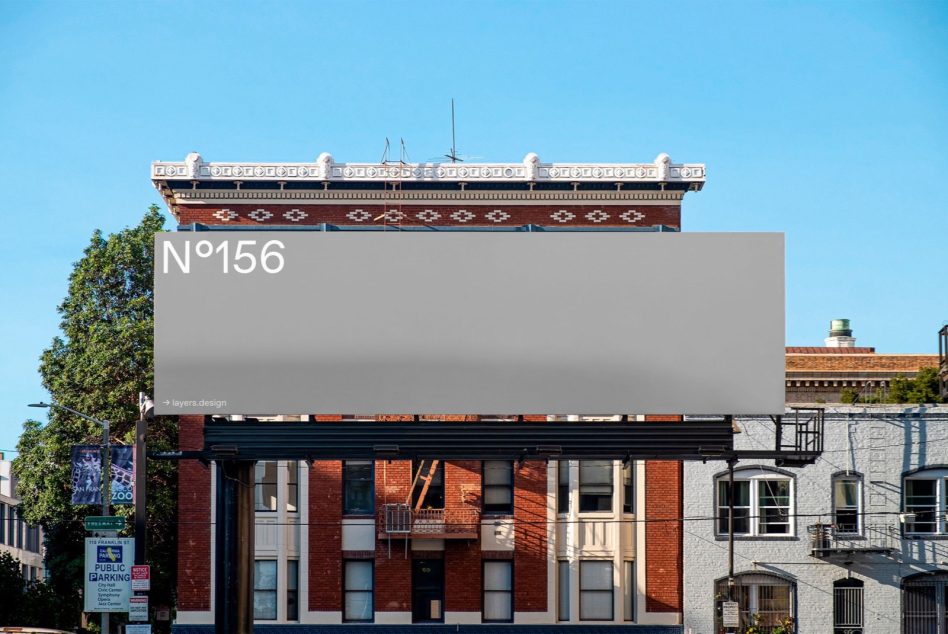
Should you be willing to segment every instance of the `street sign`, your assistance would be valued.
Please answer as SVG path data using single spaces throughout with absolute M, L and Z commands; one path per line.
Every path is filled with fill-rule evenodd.
M 739 606 L 738 602 L 730 601 L 725 601 L 722 605 L 722 625 L 726 628 L 735 627 L 739 627 Z
M 125 634 L 152 634 L 151 624 L 130 624 L 125 625 Z
M 130 570 L 134 557 L 134 538 L 85 538 L 84 599 L 84 612 L 128 612 L 128 599 L 131 595 Z
M 150 565 L 133 565 L 131 568 L 131 591 L 150 591 Z
M 128 600 L 128 617 L 130 621 L 148 621 L 148 596 L 131 596 Z
M 126 524 L 125 518 L 121 516 L 85 516 L 85 530 L 90 531 L 119 531 L 124 529 Z

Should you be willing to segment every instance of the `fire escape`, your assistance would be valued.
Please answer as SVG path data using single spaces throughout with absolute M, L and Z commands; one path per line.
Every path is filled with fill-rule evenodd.
M 448 539 L 475 540 L 479 537 L 480 516 L 479 509 L 466 503 L 458 507 L 445 508 L 443 472 L 443 461 L 436 459 L 413 461 L 413 481 L 405 502 L 382 504 L 380 523 L 380 536 L 389 539 L 405 539 L 407 544 L 407 539 Z M 431 495 L 437 490 L 441 495 Z

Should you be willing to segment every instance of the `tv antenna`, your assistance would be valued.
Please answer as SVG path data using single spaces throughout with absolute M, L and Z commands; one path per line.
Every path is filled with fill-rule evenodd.
M 455 123 L 455 110 L 454 97 L 451 100 L 451 119 L 452 141 L 452 145 L 449 154 L 444 155 L 445 157 L 450 159 L 452 163 L 464 160 L 457 155 L 456 146 Z

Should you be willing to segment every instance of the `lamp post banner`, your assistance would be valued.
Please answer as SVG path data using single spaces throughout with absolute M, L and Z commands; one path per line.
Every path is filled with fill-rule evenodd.
M 111 446 L 111 500 L 113 505 L 132 505 L 134 500 L 134 446 Z
M 72 476 L 72 490 L 71 505 L 100 505 L 102 500 L 101 493 L 101 448 L 96 445 L 73 445 L 71 452 Z

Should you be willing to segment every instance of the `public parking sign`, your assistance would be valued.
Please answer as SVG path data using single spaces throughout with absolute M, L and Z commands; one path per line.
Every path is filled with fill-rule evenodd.
M 134 538 L 85 538 L 85 553 L 84 612 L 128 612 L 128 600 L 131 593 L 131 567 L 134 560 Z

